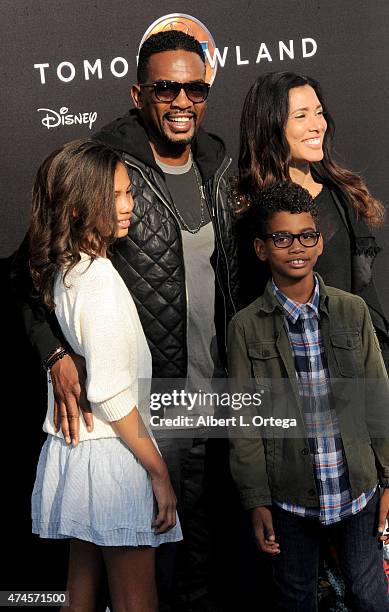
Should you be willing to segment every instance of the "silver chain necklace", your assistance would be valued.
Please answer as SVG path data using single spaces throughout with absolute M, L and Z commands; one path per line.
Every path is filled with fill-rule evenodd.
M 206 205 L 203 185 L 202 185 L 200 173 L 194 160 L 190 152 L 191 162 L 192 160 L 192 166 L 195 176 L 200 196 L 200 202 L 201 200 L 200 209 L 200 222 L 198 226 L 194 228 L 189 227 L 183 218 L 174 202 L 173 203 L 174 209 L 184 229 L 193 234 L 198 233 L 204 223 L 205 219 L 205 205 Z

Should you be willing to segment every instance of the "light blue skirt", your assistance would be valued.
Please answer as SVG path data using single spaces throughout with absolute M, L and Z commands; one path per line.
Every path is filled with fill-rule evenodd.
M 151 526 L 156 514 L 156 504 L 149 475 L 125 444 L 118 438 L 107 438 L 82 441 L 75 447 L 68 445 L 59 437 L 49 435 L 42 448 L 37 468 L 37 473 L 32 496 L 32 531 L 44 538 L 76 538 L 104 546 L 149 546 L 156 547 L 163 543 L 182 540 L 182 533 L 178 518 L 175 527 L 163 534 L 155 534 Z

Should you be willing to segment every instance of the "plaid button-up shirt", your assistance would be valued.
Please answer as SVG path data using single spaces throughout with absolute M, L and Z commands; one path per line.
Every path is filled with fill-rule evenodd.
M 315 286 L 312 296 L 306 304 L 296 303 L 282 293 L 273 281 L 273 292 L 286 313 L 285 324 L 293 354 L 300 395 L 302 399 L 304 423 L 320 502 L 319 508 L 308 508 L 276 500 L 273 502 L 284 509 L 301 516 L 318 518 L 321 523 L 328 525 L 336 522 L 363 509 L 374 494 L 375 488 L 367 493 L 363 493 L 356 499 L 352 499 L 347 467 L 336 412 L 332 405 L 328 370 L 320 331 L 319 294 L 319 283 L 315 277 Z

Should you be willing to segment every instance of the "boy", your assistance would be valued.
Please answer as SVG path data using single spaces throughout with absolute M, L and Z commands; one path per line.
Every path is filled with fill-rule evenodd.
M 250 211 L 251 225 L 255 232 L 254 248 L 259 259 L 269 264 L 272 275 L 263 295 L 235 316 L 230 324 L 228 347 L 230 376 L 243 384 L 251 379 L 288 379 L 292 387 L 297 382 L 297 393 L 294 400 L 296 415 L 301 417 L 305 438 L 231 438 L 231 467 L 244 507 L 251 511 L 253 529 L 258 548 L 272 557 L 278 610 L 313 612 L 317 610 L 317 588 L 319 541 L 323 528 L 332 531 L 353 611 L 383 612 L 389 609 L 386 578 L 383 572 L 381 542 L 389 543 L 389 535 L 383 535 L 389 504 L 389 489 L 385 487 L 380 499 L 378 484 L 389 488 L 389 443 L 388 439 L 370 437 L 368 418 L 363 420 L 364 435 L 351 439 L 343 430 L 344 418 L 335 410 L 328 383 L 335 379 L 379 379 L 385 389 L 387 375 L 367 307 L 361 298 L 325 285 L 321 278 L 313 273 L 314 266 L 323 249 L 323 240 L 316 226 L 317 209 L 314 201 L 305 189 L 292 183 L 280 183 L 266 190 Z

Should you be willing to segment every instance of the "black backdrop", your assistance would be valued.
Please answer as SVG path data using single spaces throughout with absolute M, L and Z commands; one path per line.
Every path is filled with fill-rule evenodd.
M 45 108 L 56 111 L 67 107 L 67 114 L 97 113 L 92 131 L 125 112 L 129 106 L 129 88 L 135 77 L 136 55 L 140 40 L 150 24 L 163 15 L 184 10 L 181 2 L 131 0 L 2 0 L 0 7 L 2 29 L 1 94 L 4 98 L 1 108 L 2 142 L 3 153 L 0 174 L 1 219 L 0 228 L 0 257 L 6 257 L 16 248 L 23 236 L 28 222 L 29 198 L 32 178 L 42 158 L 60 143 L 91 133 L 88 125 L 69 125 L 47 128 L 42 123 L 45 113 L 36 109 Z M 385 202 L 389 201 L 389 187 L 387 179 L 389 141 L 387 96 L 389 90 L 388 49 L 389 3 L 385 0 L 241 0 L 199 0 L 184 11 L 198 18 L 212 33 L 221 56 L 226 53 L 224 67 L 219 67 L 210 98 L 205 127 L 223 136 L 235 161 L 237 152 L 239 114 L 245 93 L 258 74 L 266 71 L 288 69 L 312 75 L 321 82 L 337 126 L 336 142 L 340 160 L 364 176 L 374 194 Z M 57 66 L 66 61 L 74 66 L 75 77 L 66 83 L 57 76 Z M 315 40 L 317 51 L 310 57 L 303 57 L 302 40 L 306 38 Z M 101 74 L 84 75 L 84 59 L 92 65 L 101 60 Z M 294 58 L 280 59 L 279 41 L 290 47 L 293 40 Z M 385 281 L 386 257 L 382 255 L 377 263 L 377 274 Z M 387 227 L 379 235 L 381 242 L 389 246 L 389 233 Z M 59 74 L 65 79 L 71 76 L 71 66 L 62 66 Z M 383 300 L 389 306 L 389 287 L 383 287 Z M 113 76 L 111 61 L 122 57 L 128 64 L 127 72 L 121 58 L 113 62 L 113 71 L 124 76 Z M 237 55 L 250 63 L 238 64 Z M 38 64 L 49 64 L 49 68 L 33 68 Z M 307 52 L 313 49 L 313 43 L 307 42 Z M 260 47 L 263 58 L 256 63 Z M 41 70 L 45 76 L 45 84 L 41 84 Z
M 57 145 L 92 132 L 114 118 L 126 112 L 130 105 L 129 88 L 135 77 L 136 55 L 140 40 L 149 26 L 162 15 L 183 11 L 182 2 L 151 0 L 2 0 L 0 5 L 1 35 L 1 91 L 2 159 L 0 169 L 1 220 L 0 225 L 0 255 L 5 274 L 8 258 L 23 238 L 28 222 L 31 181 L 40 161 Z M 389 3 L 385 0 L 213 0 L 200 0 L 183 9 L 201 21 L 211 32 L 221 55 L 225 57 L 224 67 L 220 66 L 210 95 L 205 127 L 223 137 L 236 164 L 239 113 L 246 91 L 257 75 L 266 71 L 287 69 L 311 75 L 321 82 L 337 126 L 336 143 L 339 160 L 364 176 L 373 193 L 385 203 L 389 202 L 388 165 L 389 136 L 388 115 L 389 72 L 387 68 L 388 47 Z M 35 565 L 35 554 L 49 544 L 38 546 L 29 535 L 28 495 L 40 441 L 39 432 L 45 408 L 35 401 L 39 370 L 12 317 L 16 315 L 4 299 L 2 319 L 6 331 L 12 330 L 4 351 L 8 368 L 4 370 L 2 409 L 4 446 L 12 457 L 3 460 L 4 484 L 8 492 L 3 509 L 10 527 L 6 532 L 9 578 L 0 588 L 44 588 L 42 575 L 61 575 L 62 568 Z M 377 261 L 376 274 L 383 303 L 389 311 L 388 261 L 389 231 L 387 225 L 377 233 L 381 245 L 386 248 Z M 86 123 L 48 127 L 41 121 L 65 108 L 61 116 L 85 114 Z M 101 70 L 85 79 L 84 60 L 93 65 L 100 59 Z M 280 41 L 294 50 L 294 57 L 280 56 Z M 314 39 L 306 44 L 309 57 L 303 57 L 303 39 Z M 45 69 L 33 65 L 50 64 Z M 260 62 L 256 62 L 259 50 L 262 56 Z M 23 463 L 18 463 L 19 448 Z M 8 291 L 5 279 L 2 287 Z

